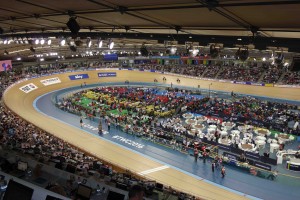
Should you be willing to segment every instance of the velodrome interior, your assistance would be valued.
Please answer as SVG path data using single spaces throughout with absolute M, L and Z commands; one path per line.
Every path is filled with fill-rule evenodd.
M 10 73 L 7 65 L 0 65 L 1 90 L 5 91 L 2 97 L 5 106 L 26 121 L 83 151 L 117 167 L 128 170 L 136 174 L 155 169 L 162 169 L 142 176 L 148 180 L 154 180 L 181 192 L 189 194 L 201 199 L 260 199 L 259 194 L 266 189 L 265 199 L 268 199 L 268 187 L 259 186 L 250 188 L 250 195 L 244 187 L 241 193 L 234 173 L 226 175 L 225 179 L 218 178 L 214 181 L 210 181 L 116 143 L 107 140 L 103 137 L 90 134 L 88 130 L 80 128 L 79 117 L 74 115 L 76 125 L 66 123 L 39 110 L 36 105 L 37 100 L 50 93 L 66 88 L 82 89 L 82 85 L 93 86 L 102 83 L 118 84 L 127 82 L 152 84 L 156 81 L 165 87 L 189 87 L 210 92 L 225 92 L 229 97 L 231 92 L 240 95 L 250 95 L 267 99 L 280 99 L 280 102 L 296 102 L 299 110 L 300 98 L 300 23 L 299 19 L 300 1 L 290 0 L 244 0 L 181 0 L 147 1 L 128 0 L 124 1 L 114 0 L 77 0 L 73 2 L 66 0 L 55 1 L 43 0 L 36 1 L 24 0 L 0 1 L 0 61 L 12 61 L 12 69 L 19 73 Z M 255 81 L 243 80 L 241 84 L 236 80 L 244 76 L 235 76 L 234 80 L 219 76 L 223 72 L 237 66 L 237 70 L 258 70 L 259 77 L 254 77 Z M 44 68 L 53 72 L 60 71 L 59 67 L 82 70 L 52 74 L 47 72 L 41 77 Z M 82 80 L 70 80 L 69 75 L 88 74 L 89 78 Z M 183 72 L 190 67 L 194 69 L 199 67 L 202 74 L 195 78 L 193 73 Z M 45 86 L 40 80 L 58 78 L 61 82 Z M 215 66 L 220 67 L 219 71 L 210 78 L 203 75 Z M 26 93 L 20 89 L 27 84 L 34 84 L 38 88 Z M 171 70 L 159 71 L 155 67 L 161 65 L 179 69 L 180 73 Z M 295 178 L 289 184 L 299 180 L 299 172 L 290 171 L 286 176 Z M 99 77 L 98 72 L 116 73 L 116 77 Z M 236 184 L 234 190 L 222 183 L 231 176 L 231 184 Z M 282 71 L 274 83 L 270 78 L 277 69 Z M 6 86 L 15 78 L 30 77 Z M 290 197 L 297 197 L 298 193 L 293 187 Z M 256 197 L 254 188 L 259 188 Z M 300 143 L 295 139 L 294 147 Z M 246 184 L 242 186 L 247 188 L 247 180 L 243 180 Z M 144 68 L 147 64 L 151 70 Z M 281 196 L 288 195 L 288 191 Z
M 7 106 L 23 118 L 34 124 L 44 130 L 91 154 L 104 160 L 108 160 L 112 163 L 130 170 L 137 173 L 162 166 L 162 164 L 149 159 L 113 144 L 99 140 L 77 128 L 71 127 L 36 111 L 33 106 L 33 101 L 38 97 L 51 91 L 69 87 L 78 86 L 83 82 L 81 80 L 69 81 L 68 73 L 66 74 L 53 75 L 48 78 L 59 77 L 62 83 L 48 86 L 41 84 L 40 80 L 45 79 L 44 77 L 28 80 L 24 82 L 16 84 L 7 91 L 4 96 L 4 101 Z M 171 185 L 173 188 L 182 190 L 200 197 L 210 199 L 244 199 L 245 197 L 217 187 L 201 180 L 190 176 L 171 167 L 157 172 L 146 175 L 147 178 L 158 181 L 165 184 Z M 234 91 L 242 94 L 246 89 L 248 94 L 258 95 L 297 100 L 300 94 L 299 89 L 295 88 L 282 88 L 272 87 L 272 88 L 257 86 L 249 86 L 227 83 L 213 82 L 213 89 L 227 91 Z M 117 71 L 117 78 L 104 78 L 100 79 L 97 75 L 96 71 L 88 71 L 89 77 L 86 81 L 87 84 L 106 82 L 117 82 L 129 80 L 132 82 L 153 82 L 153 78 L 162 79 L 162 75 L 156 73 L 132 71 Z M 181 85 L 190 86 L 200 85 L 207 89 L 211 81 L 198 80 L 180 77 L 181 81 Z M 39 88 L 27 94 L 21 91 L 19 88 L 29 83 L 33 83 Z M 164 75 L 167 79 L 167 84 L 176 81 L 177 77 L 169 75 Z M 71 136 L 65 133 L 72 133 Z

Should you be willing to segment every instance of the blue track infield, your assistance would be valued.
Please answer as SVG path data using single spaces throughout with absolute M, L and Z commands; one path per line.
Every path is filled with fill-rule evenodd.
M 300 181 L 297 180 L 298 184 L 285 182 L 284 184 L 279 181 L 272 181 L 256 177 L 236 170 L 229 167 L 227 167 L 226 176 L 223 180 L 219 171 L 211 172 L 211 166 L 209 162 L 203 164 L 202 160 L 198 160 L 198 164 L 194 162 L 194 157 L 187 155 L 171 149 L 134 136 L 112 128 L 110 133 L 99 136 L 96 130 L 91 129 L 93 128 L 84 127 L 82 130 L 89 134 L 95 135 L 100 139 L 116 144 L 148 158 L 156 161 L 185 173 L 198 179 L 205 179 L 202 181 L 205 181 L 225 189 L 242 195 L 246 195 L 251 199 L 265 199 L 280 200 L 284 199 L 295 200 L 300 198 L 300 193 L 299 189 L 300 185 Z M 68 125 L 81 129 L 79 123 L 79 117 L 75 115 L 62 111 L 54 106 L 52 101 L 54 95 L 63 92 L 55 91 L 57 92 L 52 92 L 39 97 L 34 101 L 34 106 L 37 111 Z M 133 141 L 139 144 L 141 149 L 116 139 L 116 135 Z M 94 122 L 89 120 L 84 120 L 84 123 L 92 127 L 98 128 L 98 122 Z M 80 89 L 80 87 L 75 87 L 73 88 L 61 90 L 65 92 L 70 92 L 73 90 Z M 144 84 L 138 84 L 141 86 Z

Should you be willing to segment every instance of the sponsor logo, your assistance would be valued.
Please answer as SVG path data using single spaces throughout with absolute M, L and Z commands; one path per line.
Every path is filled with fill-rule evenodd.
M 55 78 L 45 79 L 40 81 L 42 84 L 46 86 L 54 84 L 61 83 L 61 80 L 57 77 L 53 77 Z
M 251 83 L 251 85 L 259 86 L 263 86 L 263 84 L 261 83 Z
M 127 144 L 132 146 L 135 147 L 139 148 L 140 149 L 144 147 L 145 146 L 141 144 L 133 141 L 129 139 L 127 139 L 123 137 L 116 135 L 117 136 L 113 136 L 112 138 L 120 141 Z
M 243 82 L 238 81 L 234 83 L 238 84 L 246 84 L 246 82 L 244 82 Z
M 32 83 L 30 83 L 28 84 L 23 86 L 19 88 L 20 90 L 26 93 L 28 93 L 38 88 L 37 86 Z
M 104 73 L 100 72 L 102 73 L 98 73 L 98 77 L 116 77 L 116 72 L 108 72 Z
M 71 75 L 69 76 L 70 80 L 74 80 L 85 79 L 89 78 L 88 74 L 79 74 L 75 75 Z
M 232 160 L 237 160 L 236 156 L 230 155 L 228 153 L 227 157 Z
M 264 169 L 271 171 L 271 166 L 262 164 L 263 163 L 259 163 L 256 162 L 255 161 L 254 166 Z

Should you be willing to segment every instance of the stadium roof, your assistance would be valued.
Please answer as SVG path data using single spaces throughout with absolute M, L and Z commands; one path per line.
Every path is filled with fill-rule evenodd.
M 206 46 L 212 43 L 221 45 L 229 49 L 236 46 L 253 44 L 255 49 L 264 50 L 270 47 L 280 50 L 284 49 L 290 52 L 300 52 L 300 22 L 299 18 L 300 8 L 300 1 L 296 0 L 153 0 L 149 1 L 137 0 L 78 0 L 74 1 L 66 0 L 12 0 L 0 2 L 0 18 L 1 48 L 0 52 L 1 56 L 5 51 L 12 55 L 29 55 L 34 53 L 28 49 L 32 46 L 39 52 L 60 50 L 66 54 L 71 51 L 68 47 L 62 48 L 55 44 L 63 37 L 84 40 L 89 37 L 95 42 L 100 38 L 107 42 L 111 39 L 115 40 L 116 47 L 130 45 L 134 48 L 143 44 L 150 45 L 154 48 L 169 44 L 184 45 L 187 41 L 194 42 L 199 46 Z M 50 48 L 42 48 L 33 44 L 24 44 L 23 40 L 37 39 L 53 37 L 53 42 Z M 79 25 L 80 29 L 77 34 L 71 33 L 67 23 L 72 17 L 73 26 Z M 78 47 L 78 51 L 88 47 L 84 43 L 83 48 Z M 4 40 L 11 40 L 10 44 L 4 44 Z

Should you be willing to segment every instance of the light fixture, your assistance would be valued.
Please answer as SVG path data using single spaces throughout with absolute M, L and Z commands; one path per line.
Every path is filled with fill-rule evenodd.
M 8 43 L 8 40 L 6 38 L 3 43 L 6 44 Z
M 16 60 L 20 61 L 21 59 L 21 57 L 18 57 Z
M 103 42 L 100 38 L 98 41 L 98 48 L 101 48 L 103 44 Z
M 60 41 L 60 45 L 63 46 L 65 45 L 66 41 L 64 38 Z
M 91 47 L 92 43 L 92 42 L 91 38 L 87 38 L 87 39 L 86 43 L 89 48 Z
M 290 64 L 287 62 L 285 62 L 284 65 L 286 67 Z
M 47 44 L 50 45 L 51 45 L 51 41 L 52 43 L 51 39 L 48 39 Z
M 236 40 L 241 41 L 242 41 L 242 38 L 239 38 Z
M 263 56 L 262 61 L 266 61 L 266 58 L 264 57 Z
M 40 61 L 44 61 L 44 58 L 40 58 Z
M 113 49 L 114 45 L 114 42 L 110 40 L 109 43 L 109 49 Z
M 177 50 L 177 48 L 176 47 L 172 47 L 170 50 L 171 54 L 175 54 Z
M 38 45 L 40 41 L 38 40 L 40 39 L 36 39 L 35 42 L 36 45 Z
M 40 44 L 43 45 L 44 45 L 45 41 L 43 38 L 40 40 Z
M 198 49 L 194 49 L 192 52 L 194 56 L 198 54 L 199 50 Z

